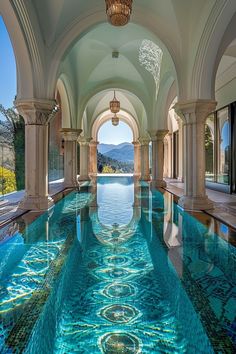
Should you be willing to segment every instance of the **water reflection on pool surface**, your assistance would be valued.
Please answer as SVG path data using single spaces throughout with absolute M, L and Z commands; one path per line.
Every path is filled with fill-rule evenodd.
M 222 223 L 216 231 L 214 219 L 199 213 L 200 221 L 178 208 L 169 192 L 150 191 L 148 184 L 136 182 L 130 177 L 99 177 L 96 185 L 71 193 L 57 203 L 51 213 L 46 213 L 27 225 L 27 218 L 18 222 L 20 229 L 9 238 L 6 231 L 2 234 L 0 250 L 0 350 L 4 353 L 22 352 L 27 353 L 126 353 L 233 353 L 236 340 L 236 302 L 235 247 L 221 237 Z M 227 229 L 232 239 L 233 230 Z

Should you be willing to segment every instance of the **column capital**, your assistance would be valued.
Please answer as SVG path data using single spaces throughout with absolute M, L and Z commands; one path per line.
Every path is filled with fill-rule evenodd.
M 158 130 L 151 130 L 149 131 L 148 131 L 151 141 L 156 141 L 157 139 L 157 135 L 156 137 L 157 131 Z
M 186 101 L 178 102 L 175 104 L 174 109 L 177 115 L 181 118 L 184 123 L 184 124 L 188 124 L 205 123 L 205 121 L 208 115 L 215 110 L 217 103 L 215 100 L 211 100 L 200 99 L 196 100 L 190 100 Z
M 78 141 L 81 147 L 82 146 L 89 146 L 92 139 L 93 138 L 89 138 L 82 136 L 81 135 L 78 139 Z
M 160 140 L 163 141 L 165 137 L 169 132 L 169 130 L 158 130 L 156 133 L 157 140 L 160 141 Z
M 57 112 L 58 108 L 57 104 L 55 100 L 35 99 L 30 99 L 28 100 L 15 100 L 14 104 L 20 115 L 22 115 L 25 121 L 26 126 L 27 125 L 47 125 Z
M 65 141 L 77 141 L 82 131 L 82 129 L 63 128 L 60 131 L 62 136 Z
M 133 147 L 139 147 L 140 146 L 140 142 L 138 141 L 134 141 L 131 143 L 135 146 Z
M 142 146 L 149 145 L 150 141 L 151 140 L 146 137 L 141 137 L 140 136 L 139 141 L 141 145 Z
M 97 141 L 92 140 L 91 142 L 90 140 L 90 147 L 97 147 L 98 144 L 99 146 L 99 142 Z
M 183 122 L 179 115 L 175 117 L 178 127 L 179 128 L 182 126 Z

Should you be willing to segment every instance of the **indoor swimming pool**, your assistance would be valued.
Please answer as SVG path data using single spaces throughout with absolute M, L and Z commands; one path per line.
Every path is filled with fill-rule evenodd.
M 235 353 L 236 335 L 236 232 L 205 214 L 199 213 L 198 218 L 182 210 L 174 203 L 172 195 L 166 191 L 150 190 L 148 183 L 135 182 L 132 177 L 99 177 L 96 184 L 82 187 L 80 192 L 72 191 L 55 204 L 54 208 L 33 220 L 28 214 L 23 215 L 20 219 L 2 229 L 0 236 L 0 353 L 63 354 L 73 353 L 86 354 L 193 353 Z

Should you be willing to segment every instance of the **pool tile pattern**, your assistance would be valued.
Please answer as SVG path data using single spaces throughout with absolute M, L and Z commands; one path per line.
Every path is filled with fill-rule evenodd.
M 229 354 L 234 352 L 235 334 L 235 304 L 236 258 L 235 248 L 214 234 L 210 234 L 204 225 L 198 222 L 188 213 L 184 213 L 175 206 L 173 208 L 172 223 L 177 230 L 181 229 L 181 239 L 177 235 L 172 247 L 166 240 L 165 225 L 169 213 L 166 209 L 163 195 L 157 191 L 150 193 L 146 184 L 137 199 L 142 206 L 142 210 L 130 204 L 135 216 L 128 225 L 119 225 L 116 210 L 105 209 L 107 213 L 111 212 L 107 220 L 110 222 L 115 217 L 115 221 L 108 226 L 99 222 L 94 196 L 84 191 L 68 196 L 66 203 L 62 202 L 60 209 L 51 222 L 50 234 L 56 239 L 63 234 L 59 248 L 53 253 L 37 252 L 30 246 L 31 252 L 41 259 L 48 254 L 47 268 L 43 261 L 34 263 L 33 256 L 23 258 L 27 271 L 34 266 L 38 272 L 34 279 L 34 287 L 29 283 L 30 294 L 17 304 L 18 298 L 12 302 L 12 307 L 4 309 L 0 317 L 0 343 L 1 353 L 46 353 L 65 354 L 70 353 L 93 354 L 176 353 L 215 353 Z M 31 232 L 38 234 L 42 225 L 32 223 Z M 5 288 L 1 285 L 0 292 L 4 295 Z M 175 263 L 173 255 L 177 256 L 179 263 Z M 17 283 L 12 281 L 11 288 Z M 127 218 L 123 212 L 123 221 Z

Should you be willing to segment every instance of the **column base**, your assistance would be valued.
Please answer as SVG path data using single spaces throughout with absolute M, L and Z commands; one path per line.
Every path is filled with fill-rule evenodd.
M 133 175 L 134 179 L 139 180 L 141 178 L 141 174 L 139 173 L 134 173 Z
M 64 181 L 64 188 L 78 188 L 79 186 L 79 185 L 78 181 L 74 181 L 68 182 L 70 181 Z
M 152 180 L 151 183 L 152 188 L 165 188 L 167 185 L 165 181 L 163 180 Z
M 146 176 L 142 176 L 141 179 L 143 181 L 150 181 L 151 177 L 150 179 L 150 175 L 144 175 Z
M 182 196 L 179 200 L 178 205 L 182 207 L 185 210 L 193 210 L 198 211 L 214 209 L 214 203 L 210 200 L 209 200 L 207 196 L 203 197 L 194 197 Z
M 25 210 L 38 211 L 45 211 L 51 208 L 54 204 L 54 202 L 52 198 L 48 196 L 43 197 L 37 196 L 25 196 L 23 200 L 20 203 L 18 208 L 21 209 Z
M 80 176 L 79 179 L 80 182 L 83 182 L 90 181 L 90 180 L 89 176 Z

